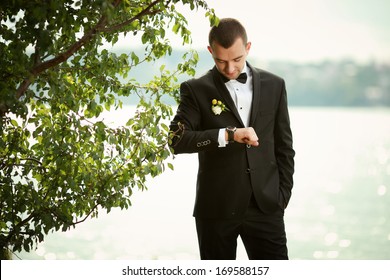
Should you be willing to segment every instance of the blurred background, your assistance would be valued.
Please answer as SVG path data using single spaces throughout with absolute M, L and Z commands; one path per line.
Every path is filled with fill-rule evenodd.
M 219 17 L 233 17 L 239 19 L 245 26 L 252 45 L 248 60 L 253 65 L 275 73 L 286 80 L 296 155 L 295 184 L 291 201 L 285 215 L 290 259 L 390 259 L 390 18 L 388 14 L 390 2 L 385 0 L 329 0 L 325 1 L 299 0 L 292 1 L 284 0 L 266 1 L 262 0 L 222 1 L 208 1 Z M 115 210 L 108 214 L 101 213 L 98 219 L 89 220 L 70 231 L 50 234 L 35 252 L 17 254 L 20 259 L 198 259 L 197 241 L 192 209 L 194 201 L 197 166 L 197 155 L 180 155 L 172 160 L 176 169 L 147 182 L 148 192 L 134 192 L 132 207 L 126 211 Z M 213 61 L 207 51 L 209 23 L 203 16 L 203 11 L 193 12 L 183 9 L 183 13 L 188 20 L 193 39 L 192 48 L 199 52 L 200 60 L 197 70 L 197 77 L 213 67 Z M 123 114 L 131 115 L 134 110 L 133 100 L 128 100 L 123 110 L 108 113 L 105 117 L 115 125 L 122 125 Z M 172 41 L 175 47 L 174 54 L 161 63 L 174 67 L 188 47 L 183 47 L 172 35 Z M 147 80 L 156 68 L 149 65 L 131 75 L 138 80 Z M 132 45 L 132 40 L 123 39 L 116 50 L 123 53 L 143 46 Z M 241 242 L 238 249 L 238 259 L 247 259 Z

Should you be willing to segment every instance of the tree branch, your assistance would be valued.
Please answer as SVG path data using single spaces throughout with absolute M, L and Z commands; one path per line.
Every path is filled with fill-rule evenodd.
M 116 31 L 121 28 L 142 17 L 148 15 L 154 15 L 162 11 L 161 10 L 151 11 L 157 4 L 164 0 L 156 0 L 151 3 L 141 12 L 134 17 L 128 20 L 116 25 L 106 28 L 107 20 L 107 16 L 102 16 L 96 26 L 88 32 L 78 41 L 69 47 L 66 51 L 61 53 L 52 59 L 42 62 L 35 57 L 36 64 L 30 72 L 29 76 L 24 79 L 17 89 L 16 94 L 16 98 L 19 99 L 23 96 L 33 81 L 36 76 L 50 68 L 54 67 L 65 61 L 80 49 L 92 39 L 97 33 L 102 32 L 111 32 Z M 0 104 L 0 111 L 1 115 L 4 115 L 8 108 L 4 104 Z M 118 7 L 121 1 L 122 0 L 116 0 L 113 7 Z M 36 55 L 38 55 L 36 48 Z
M 80 40 L 75 43 L 66 51 L 60 54 L 54 58 L 39 64 L 34 67 L 30 72 L 31 75 L 23 81 L 17 90 L 16 95 L 18 99 L 22 96 L 30 85 L 34 77 L 38 76 L 42 72 L 65 61 L 76 52 L 90 40 L 94 37 L 98 30 L 100 26 L 102 26 L 106 23 L 107 19 L 104 15 L 99 21 L 97 25 L 83 36 Z
M 139 21 L 143 16 L 150 15 L 154 15 L 162 11 L 160 10 L 151 11 L 152 8 L 160 2 L 164 1 L 162 0 L 156 0 L 148 5 L 144 10 L 132 18 L 128 19 L 128 20 L 112 26 L 104 28 L 98 31 L 105 32 L 111 32 L 116 31 L 122 28 L 123 27 L 128 25 L 138 19 Z
M 32 158 L 22 158 L 19 160 L 26 161 L 32 161 L 37 163 L 41 166 L 42 166 L 42 162 L 39 161 L 39 160 Z
M 20 228 L 21 228 L 25 225 L 31 220 L 34 218 L 36 213 L 34 212 L 32 212 L 28 217 L 21 221 L 13 227 L 11 231 L 9 231 L 8 235 L 5 239 L 4 242 L 6 244 L 8 244 L 11 239 L 12 239 L 14 235 L 18 234 Z
M 78 41 L 71 46 L 70 46 L 68 50 L 58 55 L 54 58 L 39 64 L 35 65 L 31 71 L 29 77 L 25 78 L 18 88 L 16 94 L 18 100 L 25 92 L 31 84 L 34 78 L 42 72 L 52 67 L 56 66 L 65 61 L 76 52 L 80 49 L 94 37 L 100 30 L 105 29 L 103 28 L 107 23 L 107 17 L 103 15 L 98 22 L 95 27 L 88 32 Z M 117 0 L 114 4 L 115 8 L 120 4 L 121 0 Z
M 87 219 L 95 210 L 99 205 L 100 204 L 96 204 L 86 216 L 81 220 L 76 221 L 71 224 L 71 226 L 74 226 L 78 224 L 82 223 L 87 220 Z

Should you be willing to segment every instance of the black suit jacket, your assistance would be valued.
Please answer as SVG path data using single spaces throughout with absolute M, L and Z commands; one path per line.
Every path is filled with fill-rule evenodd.
M 220 129 L 229 126 L 244 127 L 234 103 L 216 67 L 197 79 L 192 79 L 181 84 L 181 100 L 176 115 L 171 123 L 170 129 L 175 135 L 172 140 L 171 146 L 176 154 L 183 153 L 198 153 L 199 165 L 194 216 L 202 218 L 234 218 L 242 216 L 247 208 L 252 192 L 260 209 L 268 214 L 274 212 L 279 208 L 284 210 L 289 202 L 293 185 L 294 159 L 295 153 L 292 146 L 292 136 L 287 105 L 287 98 L 284 80 L 275 75 L 260 69 L 255 68 L 248 64 L 253 74 L 253 98 L 250 119 L 250 126 L 254 128 L 259 138 L 259 147 L 252 147 L 238 143 L 229 144 L 223 148 L 218 147 L 218 133 Z M 221 100 L 229 109 L 216 116 L 211 109 L 213 99 Z

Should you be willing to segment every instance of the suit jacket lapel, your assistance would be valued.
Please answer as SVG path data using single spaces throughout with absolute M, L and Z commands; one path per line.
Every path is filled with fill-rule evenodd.
M 249 125 L 253 126 L 260 107 L 260 102 L 261 84 L 261 80 L 260 73 L 248 63 L 248 67 L 252 70 L 253 93 L 253 95 L 251 113 Z
M 244 125 L 238 112 L 234 102 L 231 96 L 222 79 L 221 75 L 218 71 L 216 67 L 214 66 L 212 70 L 214 82 L 215 82 L 217 89 L 222 97 L 223 100 L 221 100 L 229 109 L 235 116 L 239 121 L 243 128 L 245 126 Z

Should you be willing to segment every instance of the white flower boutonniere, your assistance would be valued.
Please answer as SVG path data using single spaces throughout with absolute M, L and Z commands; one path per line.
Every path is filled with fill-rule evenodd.
M 223 112 L 225 111 L 229 111 L 225 104 L 224 104 L 220 101 L 216 99 L 213 99 L 212 102 L 212 106 L 211 108 L 213 112 L 215 115 L 219 115 Z

